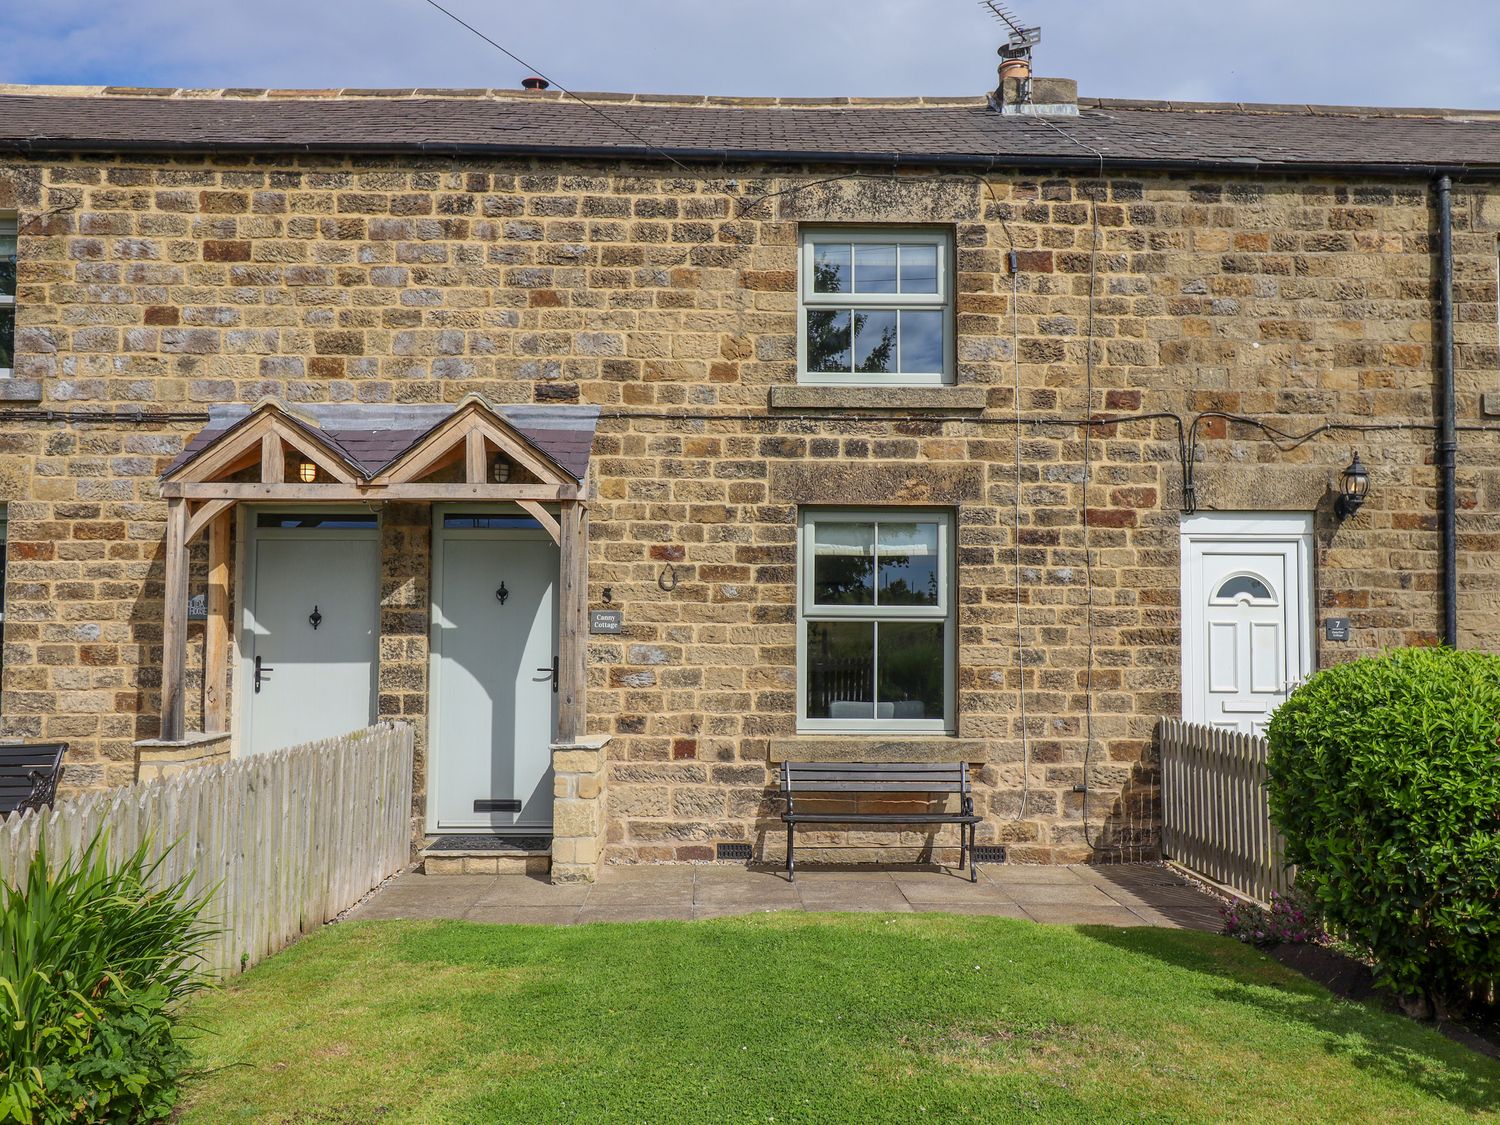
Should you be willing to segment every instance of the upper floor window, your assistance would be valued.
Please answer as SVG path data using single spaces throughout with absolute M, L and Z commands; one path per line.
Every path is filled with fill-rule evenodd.
M 954 369 L 952 313 L 951 241 L 945 232 L 904 229 L 862 229 L 817 228 L 803 231 L 801 243 L 799 361 L 800 380 L 807 383 L 885 385 L 926 385 L 952 382 Z
M 799 578 L 799 724 L 803 729 L 842 731 L 948 731 L 954 728 L 954 618 L 950 514 L 929 509 L 875 511 L 808 509 L 802 514 Z
M 17 225 L 14 218 L 0 218 L 0 377 L 6 377 L 11 373 L 14 363 L 15 304 L 17 272 Z

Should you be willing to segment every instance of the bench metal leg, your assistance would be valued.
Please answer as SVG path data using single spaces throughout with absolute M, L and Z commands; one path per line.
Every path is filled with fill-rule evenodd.
M 961 870 L 965 865 L 968 854 L 968 826 L 960 822 L 960 856 L 959 869 Z
M 971 883 L 977 882 L 977 867 L 975 857 L 975 845 L 977 829 L 977 825 L 971 824 L 967 826 L 969 831 L 969 846 L 968 853 Z
M 787 825 L 787 846 L 786 869 L 789 882 L 795 882 L 794 865 L 794 826 L 790 821 Z

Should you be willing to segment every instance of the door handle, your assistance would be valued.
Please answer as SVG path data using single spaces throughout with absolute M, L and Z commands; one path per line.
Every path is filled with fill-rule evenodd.
M 275 670 L 272 666 L 264 665 L 262 656 L 258 655 L 254 658 L 254 693 L 261 693 L 263 678 L 268 677 L 270 673 Z
M 548 673 L 551 679 L 552 691 L 555 695 L 559 690 L 559 657 L 555 655 L 551 667 L 536 668 L 536 671 Z

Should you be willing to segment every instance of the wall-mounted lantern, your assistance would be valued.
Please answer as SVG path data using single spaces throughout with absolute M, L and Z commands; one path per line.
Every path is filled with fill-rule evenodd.
M 301 482 L 306 484 L 310 484 L 315 482 L 317 478 L 317 466 L 312 462 L 308 460 L 301 460 L 298 466 L 298 477 Z
M 1369 486 L 1369 475 L 1356 450 L 1350 463 L 1342 472 L 1341 491 L 1335 505 L 1335 510 L 1340 519 L 1352 518 L 1359 510 L 1367 498 Z

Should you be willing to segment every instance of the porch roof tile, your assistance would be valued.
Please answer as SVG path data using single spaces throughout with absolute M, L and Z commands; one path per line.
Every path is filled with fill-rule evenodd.
M 288 418 L 338 453 L 367 480 L 398 458 L 457 409 L 456 405 L 299 404 Z M 494 406 L 494 411 L 546 457 L 580 482 L 586 477 L 599 410 L 592 406 L 516 406 Z M 209 424 L 191 439 L 162 475 L 168 476 L 185 466 L 256 409 L 248 403 L 211 407 Z

